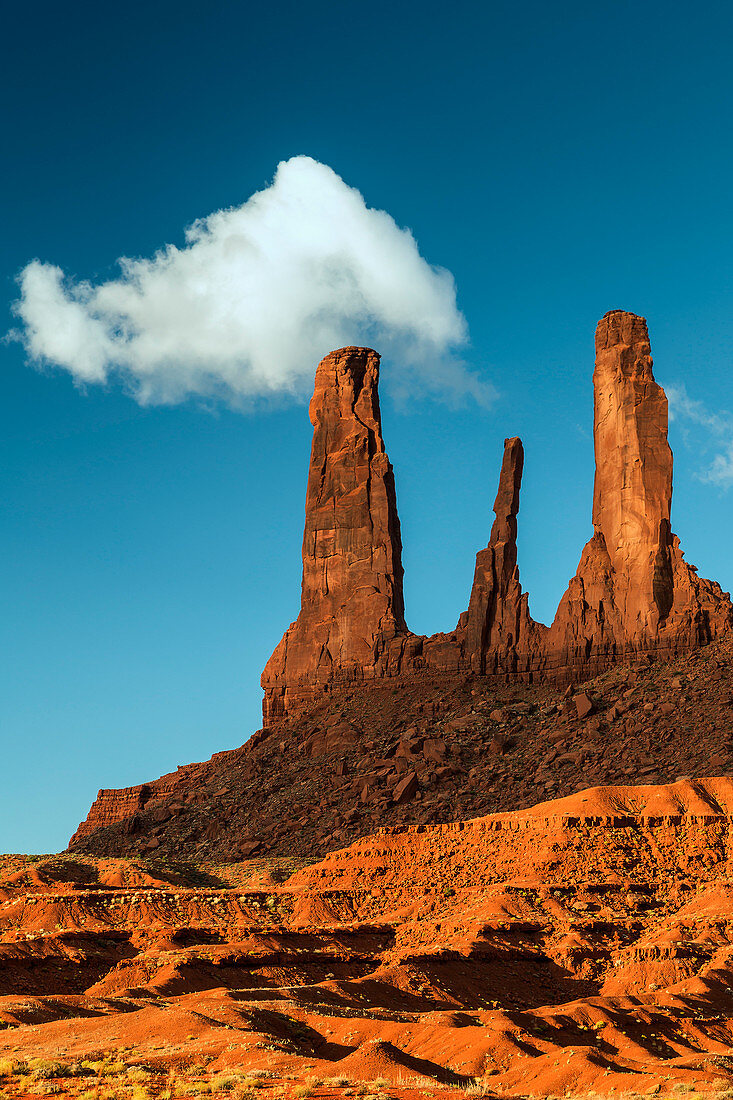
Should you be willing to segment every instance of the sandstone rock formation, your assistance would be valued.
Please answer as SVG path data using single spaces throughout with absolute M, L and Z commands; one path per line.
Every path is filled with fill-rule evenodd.
M 494 506 L 495 518 L 488 546 L 477 554 L 473 584 L 468 609 L 459 622 L 463 664 L 478 673 L 515 673 L 530 663 L 539 647 L 542 628 L 532 620 L 529 614 L 527 594 L 522 593 L 517 562 L 517 519 L 524 455 L 521 439 L 515 437 L 506 440 L 498 490 Z
M 605 315 L 597 325 L 594 382 L 594 438 L 596 466 L 593 507 L 594 535 L 583 551 L 578 570 L 561 602 L 547 641 L 547 668 L 565 668 L 589 675 L 613 661 L 642 652 L 673 653 L 703 645 L 731 628 L 731 600 L 715 582 L 701 580 L 683 558 L 678 538 L 671 533 L 672 453 L 667 440 L 668 406 L 664 391 L 654 380 L 646 320 L 618 309 Z
M 732 629 L 733 606 L 718 584 L 700 579 L 684 560 L 677 537 L 671 533 L 672 455 L 667 439 L 668 413 L 666 395 L 654 379 L 646 320 L 618 309 L 605 315 L 597 326 L 594 383 L 594 432 L 596 467 L 593 509 L 594 531 L 550 629 L 533 621 L 519 582 L 516 538 L 523 456 L 521 440 L 506 440 L 490 541 L 478 555 L 469 606 L 453 631 L 424 638 L 410 634 L 405 623 L 402 593 L 401 545 L 393 476 L 382 439 L 377 390 L 379 356 L 369 349 L 345 348 L 326 357 L 318 367 L 311 411 L 314 435 L 306 503 L 301 610 L 262 673 L 264 725 L 301 712 L 340 681 L 393 675 L 416 675 L 426 669 L 450 673 L 465 670 L 508 678 L 571 680 L 591 676 L 613 662 L 645 653 L 675 654 L 702 645 Z
M 314 430 L 306 498 L 301 609 L 297 620 L 287 630 L 262 674 L 265 724 L 296 708 L 301 709 L 319 688 L 327 687 L 334 679 L 375 675 L 387 670 L 391 641 L 406 632 L 403 604 L 400 526 L 397 513 L 393 472 L 383 443 L 378 395 L 379 355 L 368 348 L 347 347 L 327 355 L 317 367 L 314 392 L 309 411 Z
M 0 1056 L 8 1096 L 81 1096 L 92 1065 L 113 1095 L 128 1095 L 130 1080 L 143 1079 L 149 1096 L 160 1096 L 173 1080 L 180 1095 L 219 1095 L 236 1081 L 254 1080 L 262 1100 L 317 1093 L 323 1100 L 354 1095 L 354 1081 L 385 1078 L 394 1100 L 437 1100 L 468 1093 L 493 1098 L 568 1096 L 701 1096 L 723 1100 L 733 1075 L 733 779 L 718 777 L 660 785 L 602 786 L 523 810 L 428 826 L 385 828 L 298 870 L 292 860 L 202 863 L 56 857 L 5 857 L 0 868 Z
M 107 856 L 155 854 L 175 863 L 196 858 L 214 863 L 251 856 L 317 858 L 382 826 L 419 826 L 526 808 L 550 796 L 570 794 L 582 787 L 632 783 L 667 784 L 679 777 L 733 774 L 731 703 L 733 699 L 733 634 L 671 661 L 614 665 L 573 696 L 556 684 L 422 670 L 419 674 L 335 685 L 318 706 L 253 735 L 244 745 L 135 788 L 102 792 L 69 844 L 72 851 Z

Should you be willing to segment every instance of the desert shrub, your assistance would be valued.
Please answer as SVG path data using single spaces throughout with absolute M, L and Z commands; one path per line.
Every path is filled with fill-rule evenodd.
M 25 1061 L 11 1058 L 0 1059 L 0 1078 L 4 1078 L 26 1073 L 27 1071 L 27 1065 Z
M 108 1055 L 102 1055 L 101 1058 L 93 1057 L 86 1057 L 81 1064 L 81 1068 L 85 1069 L 91 1074 L 95 1074 L 99 1077 L 119 1077 L 127 1068 L 123 1062 L 119 1062 Z
M 104 1061 L 108 1057 L 108 1053 L 105 1051 L 96 1049 L 87 1052 L 85 1055 L 83 1060 L 95 1063 Z
M 71 1077 L 80 1077 L 89 1076 L 92 1071 L 86 1069 L 81 1061 L 76 1061 L 68 1064 L 68 1075 Z
M 97 1064 L 97 1072 L 99 1077 L 117 1077 L 125 1073 L 127 1069 L 126 1064 L 120 1060 L 110 1058 L 106 1058 Z
M 306 1100 L 313 1095 L 313 1090 L 312 1086 L 305 1084 L 297 1085 L 292 1089 L 292 1095 L 300 1100 Z
M 257 1093 L 255 1089 L 243 1083 L 237 1085 L 233 1091 L 233 1097 L 237 1100 L 257 1100 Z
M 40 1058 L 29 1059 L 27 1066 L 27 1071 L 31 1076 L 37 1080 L 46 1080 L 55 1078 L 66 1077 L 70 1075 L 70 1068 L 68 1064 L 60 1061 L 42 1059 Z
M 477 1079 L 462 1088 L 463 1095 L 471 1097 L 476 1096 L 484 1096 L 486 1091 L 483 1082 Z
M 212 1093 L 216 1093 L 224 1091 L 232 1091 L 239 1080 L 237 1076 L 229 1074 L 222 1074 L 211 1081 L 211 1089 Z
M 143 1066 L 131 1066 L 126 1068 L 126 1077 L 129 1082 L 133 1083 L 141 1084 L 149 1082 L 151 1075 L 151 1071 Z

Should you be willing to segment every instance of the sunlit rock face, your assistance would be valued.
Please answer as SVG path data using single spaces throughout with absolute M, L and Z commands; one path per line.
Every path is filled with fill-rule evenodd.
M 301 608 L 298 618 L 286 632 L 263 672 L 262 685 L 265 691 L 264 717 L 266 722 L 304 705 L 317 689 L 337 678 L 379 674 L 387 669 L 391 641 L 405 634 L 400 533 L 393 472 L 383 442 L 378 392 L 380 356 L 369 348 L 347 347 L 327 355 L 318 366 L 309 413 L 314 429 L 306 497 Z
M 301 610 L 268 662 L 262 677 L 264 726 L 304 710 L 340 682 L 401 674 L 472 672 L 512 679 L 579 680 L 615 662 L 645 653 L 675 653 L 702 645 L 732 628 L 733 612 L 729 598 L 715 582 L 702 580 L 684 560 L 677 537 L 671 532 L 672 454 L 667 440 L 668 406 L 663 389 L 655 382 L 646 320 L 617 309 L 606 314 L 597 325 L 594 388 L 595 475 L 592 534 L 550 628 L 531 620 L 527 594 L 521 590 L 517 557 L 517 521 L 524 456 L 522 442 L 516 436 L 506 440 L 488 546 L 478 552 L 468 608 L 453 630 L 426 638 L 410 633 L 405 622 L 402 585 L 401 542 L 393 472 L 383 444 L 378 395 L 379 355 L 367 348 L 344 348 L 327 356 L 317 368 L 310 416 L 314 431 L 306 499 Z
M 593 536 L 583 551 L 578 570 L 560 604 L 547 641 L 547 666 L 575 668 L 579 672 L 597 670 L 610 661 L 640 652 L 676 652 L 703 644 L 731 628 L 731 603 L 718 584 L 698 578 L 694 568 L 685 563 L 679 541 L 670 528 L 673 458 L 668 442 L 668 405 L 666 395 L 654 378 L 646 319 L 617 309 L 606 314 L 597 325 L 594 383 L 594 439 L 596 464 L 593 509 Z

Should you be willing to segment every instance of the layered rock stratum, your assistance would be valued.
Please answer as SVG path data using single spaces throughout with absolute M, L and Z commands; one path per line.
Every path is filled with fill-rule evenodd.
M 33 1065 L 55 1093 L 77 1095 L 98 1075 L 106 1088 L 144 1077 L 148 1090 L 174 1089 L 182 1095 L 252 1086 L 261 1097 L 302 1096 L 298 1082 L 314 1097 L 353 1095 L 366 1084 L 399 1100 L 445 1096 L 445 1086 L 471 1086 L 471 1094 L 508 1097 L 582 1095 L 672 1095 L 690 1091 L 723 1100 L 733 1079 L 733 779 L 718 777 L 659 785 L 603 786 L 527 809 L 448 824 L 384 829 L 293 873 L 293 861 L 195 865 L 84 856 L 6 860 L 0 872 L 0 1070 L 19 1096 L 33 1092 Z
M 377 393 L 379 358 L 371 349 L 345 348 L 321 361 L 310 411 L 314 434 L 306 502 L 301 610 L 264 670 L 264 726 L 241 747 L 129 789 L 102 791 L 63 856 L 0 859 L 0 1075 L 11 1096 L 44 1095 L 128 1095 L 133 1082 L 147 1097 L 229 1092 L 234 1096 L 444 1098 L 451 1087 L 486 1097 L 679 1095 L 728 1100 L 733 1080 L 733 634 L 729 596 L 686 564 L 670 525 L 672 474 L 665 395 L 654 379 L 646 323 L 635 315 L 613 310 L 598 324 L 594 386 L 595 479 L 592 535 L 550 627 L 534 622 L 518 578 L 517 523 L 524 454 L 519 438 L 506 439 L 488 546 L 478 552 L 468 606 L 453 631 L 428 638 L 412 635 L 404 620 L 400 534 L 393 474 L 384 446 Z

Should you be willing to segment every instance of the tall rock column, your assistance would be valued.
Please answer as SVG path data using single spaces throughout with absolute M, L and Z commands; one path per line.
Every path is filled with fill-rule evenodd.
M 733 612 L 729 597 L 716 583 L 698 578 L 696 570 L 685 562 L 678 539 L 671 531 L 672 453 L 667 440 L 668 404 L 664 391 L 654 379 L 646 319 L 619 309 L 606 314 L 598 324 L 596 334 L 596 363 L 593 377 L 595 469 L 593 512 L 594 535 L 584 548 L 578 569 L 561 601 L 547 640 L 546 669 L 562 668 L 585 675 L 593 674 L 613 661 L 640 651 L 671 653 L 701 645 L 732 628 Z
M 302 709 L 334 680 L 383 674 L 389 665 L 391 644 L 406 634 L 402 585 L 401 541 L 393 472 L 383 444 L 378 393 L 379 355 L 368 348 L 347 347 L 327 355 L 317 367 L 314 392 L 309 411 L 314 430 L 306 498 L 301 609 L 297 619 L 286 632 L 262 673 L 264 725 Z
M 593 511 L 594 531 L 603 537 L 614 574 L 614 600 L 627 636 L 653 636 L 669 614 L 673 600 L 670 516 L 672 492 L 672 453 L 667 440 L 668 405 L 665 393 L 654 379 L 646 319 L 624 311 L 611 311 L 600 320 L 596 333 L 596 362 L 594 374 L 594 436 L 596 464 Z
M 488 546 L 477 553 L 473 584 L 468 608 L 459 625 L 464 628 L 463 653 L 472 670 L 480 673 L 519 672 L 525 664 L 541 630 L 529 617 L 527 595 L 522 593 L 517 562 L 517 518 L 524 459 L 524 451 L 520 438 L 506 438 L 497 494 L 493 509 L 495 516 Z

